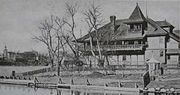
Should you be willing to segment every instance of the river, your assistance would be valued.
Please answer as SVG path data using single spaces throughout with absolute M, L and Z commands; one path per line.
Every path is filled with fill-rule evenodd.
M 81 91 L 75 90 L 59 89 L 45 89 L 39 88 L 37 89 L 36 87 L 36 89 L 24 86 L 10 85 L 0 84 L 0 95 L 157 95 L 155 94 L 150 93 L 148 94 L 137 93 L 127 92 L 123 92 L 107 91 L 93 91 L 87 90 L 89 91 L 85 91 L 79 90 Z M 160 95 L 164 95 L 166 94 L 162 94 Z M 156 94 L 159 95 L 161 94 Z

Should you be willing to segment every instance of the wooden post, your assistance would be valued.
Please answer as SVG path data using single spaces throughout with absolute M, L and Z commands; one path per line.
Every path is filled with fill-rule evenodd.
M 135 88 L 138 88 L 138 86 L 136 82 L 135 84 Z
M 130 57 L 130 66 L 132 63 L 131 54 Z
M 119 81 L 118 83 L 119 87 L 123 87 L 122 83 Z
M 180 54 L 178 60 L 178 64 L 180 67 Z M 178 47 L 179 47 L 180 50 L 180 42 Z
M 58 83 L 61 84 L 63 83 L 61 78 L 59 78 Z
M 117 55 L 117 60 L 118 64 L 117 65 L 119 64 L 119 55 Z
M 106 83 L 103 84 L 105 85 L 103 86 L 108 87 L 108 84 Z
M 86 44 L 88 43 L 84 43 L 84 51 L 86 51 Z
M 91 85 L 91 84 L 87 78 L 87 85 Z
M 74 82 L 72 77 L 71 82 L 71 84 L 74 85 Z
M 180 54 L 178 60 L 178 64 L 180 67 Z
M 138 65 L 138 54 L 137 56 L 137 67 Z
M 145 58 L 145 53 L 144 55 L 144 66 L 146 61 Z

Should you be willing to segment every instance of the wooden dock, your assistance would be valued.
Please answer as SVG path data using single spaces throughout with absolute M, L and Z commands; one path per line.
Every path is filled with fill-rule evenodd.
M 58 88 L 69 89 L 73 89 L 88 90 L 97 90 L 101 91 L 99 90 L 104 91 L 109 91 L 107 90 L 112 91 L 119 91 L 134 92 L 139 92 L 143 90 L 142 88 L 131 88 L 117 87 L 110 87 L 102 86 L 88 85 L 78 85 L 64 84 L 58 84 L 57 86 Z
M 57 84 L 53 83 L 48 83 L 43 82 L 39 83 L 30 83 L 29 86 L 30 87 L 43 88 L 56 89 L 57 88 Z
M 28 83 L 34 83 L 34 81 L 32 80 L 21 80 L 7 79 L 0 79 L 0 84 L 5 84 L 18 85 L 28 85 Z
M 30 87 L 44 88 L 53 88 L 53 89 L 57 88 L 57 84 L 53 83 L 49 83 L 45 82 L 47 83 L 44 82 L 34 83 L 34 80 L 21 80 L 7 79 L 0 79 L 0 84 L 4 84 L 17 85 L 22 85 Z
M 141 88 L 132 88 L 116 87 L 101 86 L 93 85 L 80 85 L 64 84 L 58 84 L 54 83 L 40 82 L 34 83 L 34 80 L 22 80 L 6 79 L 0 79 L 0 84 L 4 84 L 17 85 L 22 85 L 31 87 L 40 88 L 58 89 L 65 89 L 79 91 L 79 90 L 82 91 L 89 91 L 93 92 L 98 91 L 98 92 L 100 91 L 104 92 L 105 91 L 112 92 L 110 91 L 121 92 L 136 93 L 178 93 L 177 95 L 180 93 L 180 92 L 176 91 L 176 89 L 166 89 L 160 88 L 162 89 L 150 88 L 145 89 Z M 177 94 L 173 94 L 175 95 Z

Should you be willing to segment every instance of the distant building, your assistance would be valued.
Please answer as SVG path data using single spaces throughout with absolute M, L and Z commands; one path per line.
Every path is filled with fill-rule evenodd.
M 8 50 L 6 44 L 5 47 L 3 51 L 3 59 L 7 60 L 8 56 Z
M 0 54 L 0 61 L 4 60 L 3 59 L 3 54 Z
M 22 52 L 24 53 L 12 52 L 8 51 L 7 46 L 5 46 L 3 53 L 3 60 L 10 62 L 22 62 L 26 64 L 30 64 L 37 63 L 39 59 L 39 55 L 38 52 L 34 51 Z
M 98 60 L 93 57 L 92 56 L 90 45 L 90 39 L 92 38 L 93 46 L 92 50 L 94 51 L 96 55 L 98 55 L 97 44 L 96 36 L 97 37 L 98 36 L 100 44 L 100 49 L 102 53 L 105 57 L 105 62 L 106 64 L 108 60 L 110 64 L 117 64 L 115 65 L 121 64 L 138 65 L 142 65 L 153 56 L 157 60 L 161 63 L 168 64 L 180 64 L 180 35 L 177 34 L 179 33 L 173 33 L 174 26 L 165 20 L 163 21 L 155 21 L 148 17 L 146 18 L 143 14 L 138 4 L 137 5 L 131 15 L 126 19 L 116 19 L 116 16 L 110 16 L 110 22 L 98 29 L 98 33 L 96 34 L 94 30 L 90 35 L 88 34 L 78 39 L 78 42 L 82 44 L 81 49 L 81 50 L 86 57 L 88 63 L 97 64 Z M 91 34 L 92 37 L 90 37 Z

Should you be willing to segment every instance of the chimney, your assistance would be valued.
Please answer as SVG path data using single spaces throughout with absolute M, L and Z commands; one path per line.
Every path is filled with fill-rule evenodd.
M 116 16 L 110 16 L 110 21 L 112 33 L 113 35 L 115 31 L 116 22 L 115 24 L 116 18 Z

